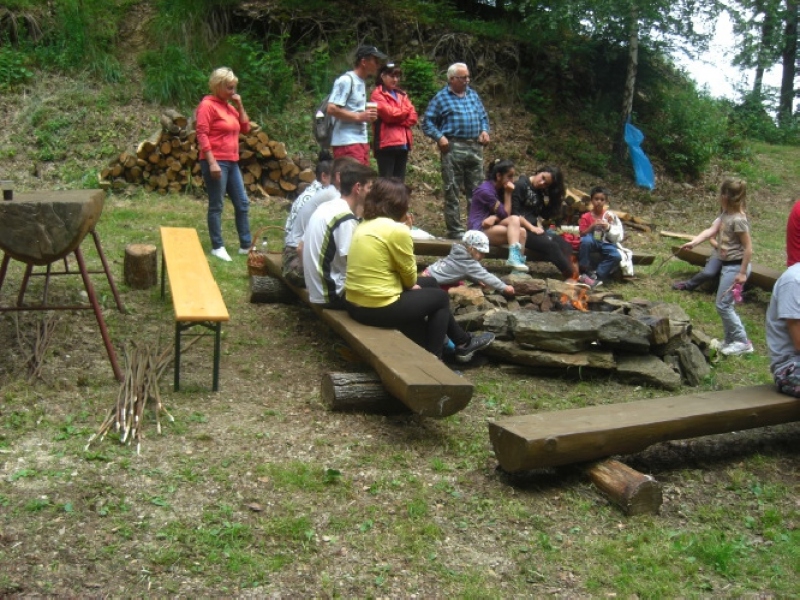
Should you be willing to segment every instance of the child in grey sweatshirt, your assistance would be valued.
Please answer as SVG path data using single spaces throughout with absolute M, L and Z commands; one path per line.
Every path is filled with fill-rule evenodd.
M 486 270 L 480 262 L 489 251 L 489 239 L 482 231 L 470 230 L 465 233 L 462 239 L 462 243 L 454 243 L 448 256 L 437 261 L 426 269 L 421 275 L 434 278 L 440 286 L 456 284 L 464 279 L 492 288 L 506 295 L 511 296 L 515 294 L 513 286 L 508 285 Z

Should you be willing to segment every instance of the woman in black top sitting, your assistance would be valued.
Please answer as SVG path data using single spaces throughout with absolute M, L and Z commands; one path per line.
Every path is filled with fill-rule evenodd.
M 563 177 L 559 167 L 545 166 L 536 170 L 533 175 L 521 175 L 517 181 L 512 196 L 512 215 L 520 215 L 520 223 L 528 232 L 525 244 L 526 248 L 541 254 L 546 261 L 555 265 L 565 279 L 576 279 L 578 274 L 572 259 L 573 251 L 572 246 L 561 236 L 550 233 L 541 226 L 541 222 L 546 221 L 559 225 L 562 218 L 562 209 L 565 192 Z

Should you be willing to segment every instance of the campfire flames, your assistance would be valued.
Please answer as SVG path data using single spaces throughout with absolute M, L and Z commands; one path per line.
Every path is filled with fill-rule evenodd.
M 570 295 L 565 293 L 561 295 L 560 300 L 561 307 L 569 307 L 582 312 L 589 312 L 588 301 L 589 296 L 588 292 L 589 288 L 585 284 L 579 283 L 575 280 L 570 280 L 569 282 L 572 286 L 572 294 Z

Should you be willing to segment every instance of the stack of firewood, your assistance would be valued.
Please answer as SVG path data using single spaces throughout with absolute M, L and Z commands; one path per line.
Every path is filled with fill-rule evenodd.
M 190 188 L 200 189 L 204 186 L 198 160 L 199 154 L 193 122 L 176 111 L 167 109 L 161 116 L 161 129 L 152 136 L 139 144 L 135 153 L 124 151 L 100 173 L 100 188 L 122 190 L 131 185 L 142 185 L 148 191 L 162 194 L 183 192 Z M 246 190 L 252 195 L 286 197 L 293 197 L 315 178 L 313 165 L 308 159 L 290 159 L 284 143 L 273 140 L 256 123 L 251 123 L 251 129 L 246 135 L 240 134 L 240 166 Z

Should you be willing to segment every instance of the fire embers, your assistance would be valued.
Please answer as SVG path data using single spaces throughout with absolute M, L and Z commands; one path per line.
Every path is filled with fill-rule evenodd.
M 561 294 L 559 302 L 561 310 L 575 310 L 585 312 L 589 312 L 589 296 L 590 286 L 576 281 L 567 282 L 571 288 L 571 293 L 564 292 Z

